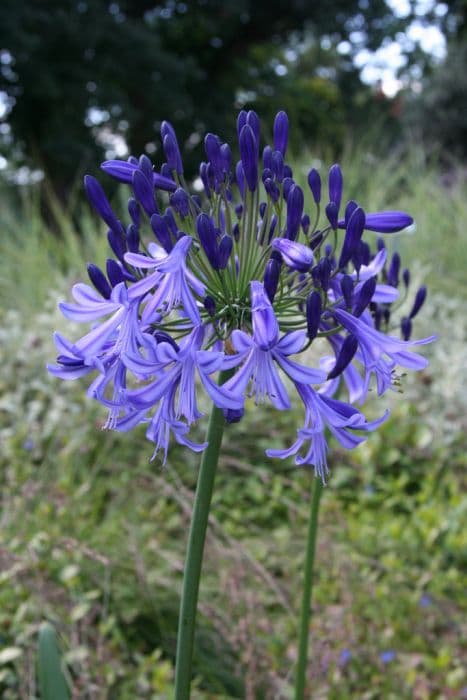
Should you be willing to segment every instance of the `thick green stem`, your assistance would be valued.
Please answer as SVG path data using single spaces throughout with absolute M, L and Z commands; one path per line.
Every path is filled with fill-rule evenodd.
M 190 689 L 192 670 L 192 662 L 197 604 L 204 546 L 210 507 L 225 421 L 222 410 L 213 405 L 210 417 L 207 434 L 208 445 L 205 451 L 201 462 L 188 541 L 179 619 L 175 677 L 175 700 L 188 700 L 190 696 Z M 224 383 L 231 375 L 231 370 L 220 373 L 219 384 Z
M 296 675 L 295 690 L 295 700 L 304 700 L 305 694 L 308 648 L 309 629 L 311 614 L 311 601 L 313 581 L 313 573 L 318 525 L 318 515 L 321 495 L 323 490 L 323 484 L 320 478 L 315 478 L 311 502 L 311 506 L 308 530 L 306 556 L 304 576 L 300 628 L 299 650 Z M 305 697 L 310 698 L 310 693 Z

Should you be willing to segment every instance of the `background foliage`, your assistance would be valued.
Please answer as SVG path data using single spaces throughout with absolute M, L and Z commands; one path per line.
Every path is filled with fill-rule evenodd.
M 401 36 L 414 19 L 425 24 L 435 23 L 451 40 L 463 40 L 465 33 L 465 1 L 455 0 L 445 3 L 409 1 L 405 16 L 396 15 L 385 1 L 339 0 L 323 3 L 308 3 L 301 0 L 241 0 L 139 1 L 31 0 L 25 3 L 3 0 L 0 10 L 0 89 L 4 96 L 5 146 L 14 162 L 27 162 L 46 171 L 48 181 L 63 200 L 78 177 L 101 161 L 105 153 L 125 141 L 131 153 L 155 155 L 159 147 L 159 127 L 162 120 L 170 118 L 186 147 L 188 171 L 191 175 L 202 154 L 201 140 L 207 130 L 222 134 L 226 141 L 233 139 L 235 111 L 244 106 L 258 110 L 268 124 L 279 109 L 286 108 L 292 116 L 294 145 L 297 149 L 305 137 L 307 143 L 324 142 L 337 154 L 350 130 L 363 129 L 377 117 L 381 127 L 400 135 L 397 117 L 400 108 L 384 99 L 375 100 L 374 92 L 362 84 L 352 59 L 362 49 L 374 50 Z M 444 130 L 443 105 L 454 95 L 450 110 L 465 111 L 465 94 L 453 80 L 446 82 L 440 75 L 432 91 L 441 121 L 437 132 L 440 137 Z M 405 41 L 403 53 L 407 56 L 406 74 L 414 64 L 430 79 L 433 61 L 416 43 Z M 449 140 L 441 139 L 447 147 L 461 135 L 457 130 Z M 343 54 L 336 49 L 345 41 L 349 49 Z M 438 5 L 450 10 L 444 14 L 437 12 Z

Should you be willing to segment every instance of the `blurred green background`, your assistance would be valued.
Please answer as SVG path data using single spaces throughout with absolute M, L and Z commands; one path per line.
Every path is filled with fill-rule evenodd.
M 123 436 L 101 431 L 104 411 L 84 397 L 84 383 L 59 383 L 46 375 L 45 364 L 54 358 L 53 329 L 73 335 L 77 330 L 61 318 L 56 306 L 74 281 L 85 278 L 85 261 L 105 262 L 106 234 L 81 196 L 82 173 L 94 172 L 111 194 L 112 183 L 97 171 L 102 159 L 146 152 L 158 168 L 163 160 L 158 132 L 162 119 L 172 121 L 183 145 L 189 177 L 195 178 L 206 130 L 234 142 L 236 111 L 244 107 L 258 110 L 268 139 L 276 110 L 287 109 L 291 123 L 291 158 L 296 179 L 304 181 L 311 165 L 325 171 L 336 158 L 343 165 L 346 199 L 355 198 L 366 209 L 401 208 L 414 215 L 416 227 L 389 240 L 412 271 L 413 285 L 427 283 L 430 296 L 416 324 L 415 335 L 438 334 L 438 343 L 427 348 L 430 368 L 403 381 L 403 393 L 369 401 L 366 412 L 374 417 L 389 405 L 393 417 L 354 452 L 345 452 L 331 442 L 331 477 L 323 497 L 311 635 L 310 682 L 313 698 L 421 699 L 467 698 L 465 598 L 467 552 L 465 479 L 467 416 L 466 155 L 467 73 L 466 2 L 398 1 L 309 3 L 304 1 L 69 2 L 4 0 L 0 8 L 0 447 L 0 697 L 10 700 L 39 698 L 35 664 L 38 627 L 46 619 L 57 627 L 76 700 L 163 700 L 171 698 L 179 589 L 198 458 L 174 445 L 166 469 L 149 460 L 151 449 L 142 430 Z M 193 698 L 287 699 L 291 697 L 311 474 L 264 458 L 264 447 L 288 444 L 301 418 L 299 408 L 286 414 L 249 405 L 244 421 L 229 427 L 215 493 L 200 601 Z M 114 191 L 113 204 L 123 211 L 124 200 Z

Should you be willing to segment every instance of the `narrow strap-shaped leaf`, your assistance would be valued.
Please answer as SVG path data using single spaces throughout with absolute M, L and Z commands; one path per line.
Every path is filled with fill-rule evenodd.
M 70 692 L 68 684 L 62 669 L 62 661 L 56 633 L 53 627 L 48 623 L 44 623 L 39 630 L 38 647 L 38 676 L 41 700 L 70 700 Z

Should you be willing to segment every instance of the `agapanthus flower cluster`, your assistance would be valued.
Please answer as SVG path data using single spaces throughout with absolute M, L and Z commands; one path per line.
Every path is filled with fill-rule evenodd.
M 361 404 L 374 382 L 380 395 L 400 384 L 399 367 L 420 371 L 428 362 L 410 348 L 433 341 L 433 337 L 411 342 L 412 321 L 425 300 L 426 288 L 417 290 L 410 314 L 396 322 L 394 313 L 408 292 L 410 277 L 396 252 L 389 261 L 384 241 L 376 235 L 398 232 L 412 223 L 411 217 L 402 211 L 367 212 L 354 200 L 343 205 L 343 175 L 338 164 L 330 168 L 325 189 L 316 168 L 309 171 L 306 191 L 298 185 L 286 160 L 289 126 L 286 113 L 278 112 L 273 127 L 273 143 L 261 149 L 260 120 L 255 112 L 240 111 L 237 122 L 239 161 L 234 165 L 231 147 L 211 132 L 204 139 L 206 158 L 198 170 L 202 193 L 194 195 L 184 179 L 183 162 L 175 133 L 168 121 L 161 124 L 162 145 L 167 160 L 157 173 L 147 156 L 103 162 L 102 171 L 129 187 L 128 224 L 120 222 L 97 179 L 86 176 L 85 190 L 92 205 L 108 227 L 108 240 L 114 256 L 108 259 L 105 272 L 93 264 L 87 265 L 91 285 L 80 283 L 72 288 L 74 303 L 59 304 L 63 313 L 69 320 L 91 324 L 88 332 L 74 343 L 56 333 L 57 361 L 48 371 L 64 380 L 94 375 L 87 393 L 109 409 L 106 427 L 124 432 L 144 422 L 147 436 L 165 461 L 171 437 L 198 452 L 207 446 L 190 440 L 190 428 L 201 416 L 197 395 L 203 390 L 231 423 L 241 420 L 248 396 L 258 404 L 269 401 L 278 411 L 292 408 L 291 392 L 295 392 L 304 406 L 304 421 L 289 449 L 267 449 L 268 456 L 284 458 L 294 455 L 297 465 L 311 465 L 324 480 L 327 470 L 327 428 L 346 449 L 355 447 L 387 418 L 369 422 L 355 404 Z M 324 353 L 317 367 L 310 367 L 308 348 L 319 341 Z M 392 329 L 400 329 L 400 339 Z

